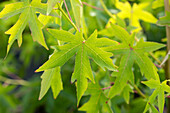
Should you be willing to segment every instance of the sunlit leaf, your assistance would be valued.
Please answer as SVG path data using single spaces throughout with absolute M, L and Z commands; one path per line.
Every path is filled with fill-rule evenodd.
M 77 32 L 76 35 L 74 35 L 68 32 L 62 30 L 58 30 L 48 29 L 48 31 L 53 35 L 58 37 L 55 37 L 59 40 L 63 41 L 68 42 L 67 44 L 60 46 L 59 47 L 59 51 L 54 53 L 47 62 L 40 67 L 37 71 L 37 72 L 47 70 L 55 67 L 64 65 L 73 55 L 77 54 L 76 57 L 74 73 L 73 72 L 72 80 L 70 81 L 75 82 L 73 81 L 77 80 L 77 99 L 78 97 L 77 105 L 79 105 L 79 102 L 82 96 L 86 90 L 88 85 L 88 81 L 87 78 L 94 82 L 92 71 L 90 65 L 89 58 L 87 57 L 91 57 L 98 65 L 104 69 L 105 67 L 110 70 L 115 71 L 117 67 L 115 66 L 110 58 L 112 55 L 111 53 L 103 51 L 99 46 L 100 45 L 96 43 L 101 43 L 101 40 L 105 40 L 109 43 L 106 43 L 102 46 L 110 46 L 109 42 L 110 43 L 112 43 L 117 44 L 113 41 L 109 41 L 109 39 L 104 39 L 102 38 L 98 39 L 97 36 L 97 31 L 95 31 L 86 41 L 83 37 L 81 32 Z

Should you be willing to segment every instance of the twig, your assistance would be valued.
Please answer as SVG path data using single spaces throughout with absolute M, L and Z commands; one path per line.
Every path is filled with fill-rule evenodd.
M 143 94 L 139 88 L 135 85 L 134 86 L 134 87 L 138 93 L 140 95 L 144 98 L 146 98 L 145 94 Z
M 65 7 L 69 16 L 70 20 L 73 22 L 72 18 L 71 17 L 66 3 L 65 0 L 63 0 L 64 2 Z
M 61 7 L 59 3 L 57 3 L 58 7 L 58 8 L 66 18 L 75 29 L 77 31 L 79 31 L 75 24 L 72 22 L 66 14 Z
M 111 17 L 114 19 L 116 18 L 112 15 L 112 14 L 107 8 L 103 1 L 104 0 L 100 0 L 100 2 L 102 6 L 103 7 L 105 12 Z
M 154 63 L 155 66 L 159 68 L 163 68 L 159 65 Z
M 169 51 L 160 65 L 161 66 L 167 61 L 170 54 L 170 49 Z
M 161 61 L 157 58 L 156 58 L 152 52 L 149 52 L 149 55 L 153 56 L 151 57 L 154 58 L 160 65 L 161 63 Z
M 85 2 L 82 2 L 83 4 L 92 8 L 97 10 L 104 11 L 102 8 L 99 8 L 91 5 Z
M 113 85 L 116 83 L 112 82 L 109 84 Z
M 102 88 L 102 90 L 110 89 L 112 86 L 110 86 L 108 87 Z
M 8 84 L 21 85 L 28 86 L 29 84 L 30 83 L 24 80 L 22 80 L 10 79 L 0 76 L 0 81 L 4 82 Z
M 144 98 L 146 98 L 145 94 L 143 94 L 141 90 L 135 85 L 132 85 L 132 83 L 128 82 L 131 86 L 133 86 L 135 90 L 134 89 L 134 93 L 136 93 L 140 95 Z M 102 88 L 102 90 L 110 89 L 112 86 L 110 86 L 108 87 Z M 114 85 L 114 82 L 110 83 L 112 84 L 113 83 Z

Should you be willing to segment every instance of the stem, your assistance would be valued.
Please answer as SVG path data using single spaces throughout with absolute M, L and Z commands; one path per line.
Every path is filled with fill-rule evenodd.
M 138 93 L 138 94 L 144 98 L 146 98 L 145 94 L 143 93 L 142 92 L 135 84 L 133 85 L 130 81 L 128 82 L 131 86 L 135 87 L 134 88 Z
M 132 83 L 128 82 L 131 86 L 133 86 L 135 90 L 133 91 L 136 93 L 140 95 L 144 98 L 146 98 L 145 94 L 143 94 L 141 90 L 135 85 L 132 85 Z M 112 86 L 110 86 L 108 87 L 102 88 L 102 90 L 110 89 Z M 114 85 L 114 82 L 110 83 Z
M 100 0 L 100 2 L 102 6 L 103 7 L 105 12 L 111 17 L 114 19 L 116 18 L 112 15 L 112 14 L 107 8 L 103 1 L 104 0 Z
M 166 79 L 170 79 L 170 59 L 168 59 L 165 65 L 165 69 Z M 166 28 L 167 42 L 167 52 L 170 51 L 170 28 L 167 24 Z M 170 12 L 169 1 L 170 0 L 164 0 L 165 13 L 166 11 Z M 167 106 L 169 106 L 167 112 L 168 113 L 170 113 L 170 98 L 168 98 Z M 170 82 L 167 83 L 170 85 Z
M 99 8 L 91 5 L 85 2 L 82 2 L 83 4 L 92 8 L 97 10 L 104 11 L 102 8 Z
M 23 80 L 10 79 L 0 76 L 0 81 L 4 82 L 8 84 L 21 85 L 28 86 L 29 84 L 27 81 Z
M 160 65 L 161 63 L 161 61 L 157 58 L 156 58 L 152 52 L 149 52 L 149 56 L 150 54 Z
M 66 18 L 75 29 L 77 31 L 79 31 L 76 26 L 69 18 L 66 14 L 61 7 L 59 3 L 58 4 L 57 2 L 58 8 Z
M 102 90 L 104 90 L 109 89 L 113 86 L 108 86 L 110 87 L 102 88 Z
M 140 95 L 144 98 L 146 98 L 145 94 L 143 94 L 139 88 L 135 85 L 134 86 L 135 90 L 137 91 L 139 95 Z
M 73 22 L 72 18 L 71 17 L 66 3 L 65 0 L 63 0 L 64 2 L 65 7 L 69 16 L 70 20 Z

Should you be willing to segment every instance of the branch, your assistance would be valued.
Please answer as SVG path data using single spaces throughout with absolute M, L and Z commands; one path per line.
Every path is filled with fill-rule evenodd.
M 82 2 L 83 4 L 92 8 L 97 10 L 104 11 L 102 8 L 99 8 L 91 5 L 85 2 Z

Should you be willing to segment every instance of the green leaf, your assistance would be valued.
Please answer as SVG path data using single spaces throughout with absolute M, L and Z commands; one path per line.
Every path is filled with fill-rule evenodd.
M 167 12 L 166 10 L 166 16 L 160 18 L 160 20 L 156 23 L 159 25 L 163 26 L 168 25 L 169 27 L 170 23 L 170 12 Z
M 159 87 L 160 83 L 159 81 L 152 79 L 151 80 L 143 82 L 141 83 L 143 83 L 149 87 L 149 88 L 154 89 L 155 87 Z
M 161 7 L 165 6 L 164 5 L 164 0 L 155 0 L 152 4 L 152 8 L 155 9 Z
M 72 84 L 76 79 L 77 81 L 77 95 L 78 101 L 77 105 L 79 105 L 79 102 L 82 96 L 86 90 L 88 86 L 88 82 L 87 78 L 92 81 L 94 82 L 94 80 L 92 72 L 90 65 L 90 63 L 87 55 L 87 51 L 85 45 L 85 44 L 79 47 L 79 51 L 77 53 L 75 63 L 75 67 L 71 80 Z
M 114 35 L 118 38 L 124 43 L 125 43 L 129 44 L 130 38 L 130 36 L 128 32 L 123 28 L 117 25 L 111 24 L 112 30 L 113 33 L 114 31 Z
M 100 66 L 104 69 L 104 67 L 111 70 L 116 70 L 117 66 L 114 65 L 110 57 L 112 56 L 112 54 L 104 51 L 100 48 L 98 46 L 101 40 L 106 40 L 101 38 L 99 40 L 97 37 L 97 31 L 96 31 L 86 40 L 83 38 L 82 33 L 83 32 L 78 32 L 74 35 L 62 30 L 54 30 L 50 29 L 47 31 L 53 35 L 59 40 L 67 42 L 65 45 L 59 46 L 59 51 L 54 53 L 46 63 L 41 66 L 37 71 L 36 69 L 37 72 L 42 71 L 53 68 L 59 66 L 61 66 L 70 59 L 73 55 L 77 54 L 76 56 L 75 67 L 73 75 L 71 80 L 73 83 L 76 79 L 77 81 L 77 105 L 78 105 L 81 98 L 85 91 L 86 91 L 88 84 L 87 78 L 92 81 L 94 82 L 92 71 L 90 65 L 89 58 L 87 57 L 90 57 Z M 107 40 L 108 43 L 105 44 L 107 47 L 109 43 L 110 46 L 110 43 L 116 43 L 112 41 L 111 40 L 110 42 L 108 38 Z
M 88 87 L 87 91 L 91 96 L 90 100 L 81 107 L 78 109 L 81 111 L 86 111 L 88 113 L 98 113 L 100 109 L 105 108 L 102 112 L 104 113 L 108 112 L 106 113 L 113 113 L 110 106 L 109 105 L 108 100 L 109 100 L 105 95 L 97 82 L 96 84 L 91 83 L 90 83 Z
M 129 104 L 130 96 L 130 91 L 132 94 L 133 91 L 131 87 L 129 86 L 131 85 L 126 85 L 123 90 L 122 94 L 127 104 Z
M 134 62 L 133 57 L 129 57 L 132 56 L 130 55 L 134 53 L 130 52 L 130 53 L 123 56 L 122 57 L 120 62 L 119 69 L 118 68 L 119 72 L 117 74 L 117 78 L 114 85 L 112 86 L 109 92 L 109 93 L 108 97 L 111 98 L 112 98 L 118 94 L 121 93 L 124 88 L 127 84 L 127 81 L 132 79 L 129 78 L 133 77 L 133 73 L 131 68 L 132 68 Z
M 163 113 L 164 106 L 165 102 L 164 92 L 170 92 L 170 86 L 167 85 L 167 80 L 165 80 L 165 81 L 161 83 L 157 80 L 156 80 L 150 79 L 152 80 L 146 81 L 141 82 L 146 85 L 152 89 L 155 89 L 151 96 L 150 96 L 147 104 L 145 108 L 145 109 L 144 113 L 145 112 L 149 109 L 149 105 L 152 105 L 157 96 L 158 96 L 158 104 L 159 112 L 162 113 Z
M 113 55 L 111 53 L 107 52 L 104 51 L 94 45 L 94 44 L 97 40 L 97 31 L 94 31 L 94 32 L 87 40 L 85 45 L 87 48 L 88 55 L 93 58 L 93 59 L 98 65 L 104 69 L 104 67 L 105 67 L 110 70 L 115 71 L 116 71 L 117 66 L 114 66 L 111 59 L 109 58 Z
M 40 12 L 41 13 L 46 14 L 47 6 L 46 4 L 41 3 L 41 1 L 39 0 L 33 0 L 31 3 L 27 2 L 20 2 L 12 4 L 7 5 L 0 13 L 0 18 L 8 18 L 17 14 L 21 13 L 21 14 L 18 20 L 15 25 L 6 32 L 6 34 L 10 34 L 11 35 L 8 42 L 7 53 L 7 55 L 13 43 L 17 38 L 18 42 L 18 45 L 21 46 L 22 42 L 22 33 L 24 30 L 28 22 L 29 24 L 30 30 L 31 30 L 34 41 L 36 41 L 46 48 L 47 50 L 48 48 L 45 42 L 42 30 L 43 24 L 39 21 L 37 17 L 36 12 Z M 53 15 L 57 16 L 58 14 L 54 11 L 52 11 Z
M 47 11 L 47 15 L 49 15 L 50 14 L 52 10 L 58 2 L 59 3 L 60 3 L 64 0 L 48 0 L 47 5 L 48 3 Z
M 146 22 L 152 23 L 156 23 L 157 21 L 157 19 L 150 13 L 144 10 L 144 8 L 148 6 L 150 4 L 146 3 L 142 3 L 138 4 L 134 3 L 132 7 L 131 4 L 128 2 L 124 2 L 124 3 L 117 1 L 115 5 L 119 10 L 122 10 L 116 15 L 122 19 L 128 18 L 130 22 L 130 26 L 133 26 L 138 28 L 133 31 L 138 31 L 142 29 L 140 24 L 139 21 L 140 20 L 142 20 Z
M 55 67 L 57 68 L 50 69 L 45 71 L 41 77 L 42 79 L 41 84 L 41 88 L 39 98 L 39 100 L 41 100 L 47 92 L 49 90 L 50 86 L 51 86 L 54 98 L 56 98 L 60 92 L 62 89 L 63 91 L 63 86 L 60 73 L 60 67 Z
M 153 113 L 160 113 L 158 111 L 153 105 L 149 104 Z
M 14 3 L 6 5 L 5 6 L 5 7 L 1 13 L 0 14 L 0 18 L 4 18 L 7 19 L 13 16 L 23 12 L 25 8 L 25 6 L 24 2 L 17 2 L 19 3 Z
M 65 63 L 66 62 L 74 55 L 75 55 L 77 51 L 79 46 L 81 45 L 79 44 L 76 45 L 76 43 L 70 43 L 70 44 L 62 46 L 59 48 L 61 50 L 57 52 L 54 52 L 54 53 L 47 62 L 46 62 L 37 70 L 35 71 L 38 72 L 43 71 L 49 69 L 59 66 L 63 66 Z
M 108 28 L 103 29 L 97 33 L 100 35 L 111 37 L 114 36 L 114 32 L 112 32 L 112 28 L 110 27 L 106 27 Z
M 70 0 L 73 12 L 76 23 L 77 27 L 80 28 L 82 27 L 82 21 L 83 13 L 83 9 L 81 0 Z
M 122 28 L 116 25 L 111 24 L 113 31 L 114 32 L 116 37 L 120 39 L 122 42 L 122 43 L 117 45 L 105 47 L 102 48 L 103 50 L 111 52 L 115 55 L 123 55 L 120 62 L 119 71 L 117 74 L 117 78 L 115 82 L 115 83 L 110 90 L 109 94 L 109 98 L 113 98 L 116 95 L 122 92 L 123 88 L 126 86 L 128 81 L 132 81 L 130 82 L 133 83 L 134 77 L 132 70 L 132 69 L 134 62 L 136 62 L 140 68 L 142 75 L 143 73 L 148 80 L 150 79 L 159 80 L 159 77 L 157 73 L 157 69 L 150 59 L 145 54 L 146 52 L 150 52 L 163 47 L 165 45 L 152 42 L 144 42 L 142 38 L 136 45 L 134 45 L 135 39 L 133 33 L 131 36 Z

